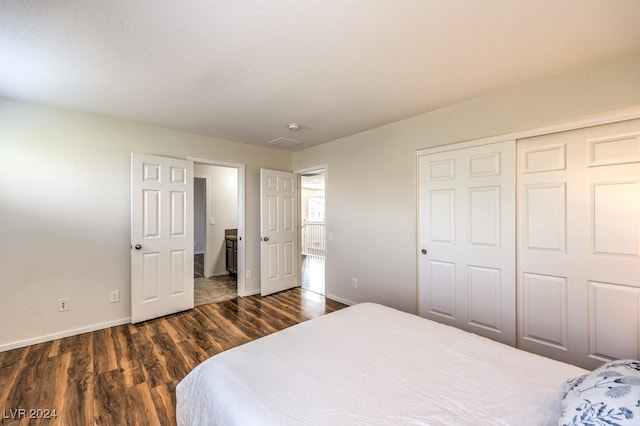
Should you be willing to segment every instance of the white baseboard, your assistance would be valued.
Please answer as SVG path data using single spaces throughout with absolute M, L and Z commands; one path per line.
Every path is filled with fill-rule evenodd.
M 126 317 L 121 319 L 86 326 L 32 338 L 3 344 L 0 344 L 0 352 L 7 351 L 32 345 L 81 334 L 130 323 L 132 318 Z M 332 300 L 348 305 L 353 305 L 357 303 L 331 294 L 327 294 L 326 297 Z M 245 294 L 240 297 L 245 297 L 260 294 L 260 289 L 256 289 L 245 293 Z
M 357 302 L 353 302 L 353 301 L 337 296 L 330 294 L 326 294 L 325 297 L 332 300 L 351 306 L 357 304 Z
M 0 352 L 7 351 L 32 345 L 81 334 L 117 326 L 131 323 L 131 318 L 129 317 L 120 319 L 91 325 L 50 334 L 4 344 L 0 344 Z M 325 297 L 338 302 L 348 305 L 353 305 L 357 303 L 334 295 L 328 294 Z M 246 293 L 241 297 L 245 297 L 260 294 L 260 288 Z
M 106 322 L 68 330 L 14 342 L 3 344 L 0 345 L 0 352 L 11 350 L 49 341 L 77 335 L 116 326 L 131 323 L 131 318 L 129 317 Z

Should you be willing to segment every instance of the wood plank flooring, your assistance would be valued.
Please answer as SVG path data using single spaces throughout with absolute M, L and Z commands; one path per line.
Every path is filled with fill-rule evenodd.
M 346 306 L 309 291 L 298 288 L 266 297 L 254 296 L 213 304 L 198 306 L 192 310 L 135 325 L 129 324 L 0 353 L 0 425 L 44 424 L 49 425 L 175 425 L 175 386 L 194 367 L 211 356 L 230 348 Z M 53 409 L 57 418 L 41 418 L 51 414 Z M 40 418 L 28 419 L 32 415 Z

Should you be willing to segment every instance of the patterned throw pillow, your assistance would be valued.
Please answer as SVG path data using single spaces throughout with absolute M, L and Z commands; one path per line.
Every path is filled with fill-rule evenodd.
M 640 361 L 633 360 L 610 361 L 588 374 L 572 379 L 567 382 L 563 403 L 563 413 L 558 423 L 563 426 L 568 425 L 640 425 Z

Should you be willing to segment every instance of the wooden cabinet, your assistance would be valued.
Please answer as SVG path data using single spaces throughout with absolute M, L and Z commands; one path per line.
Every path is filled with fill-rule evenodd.
M 227 232 L 232 230 L 226 230 L 225 233 L 226 257 L 226 267 L 227 271 L 231 274 L 237 274 L 237 233 L 233 233 Z

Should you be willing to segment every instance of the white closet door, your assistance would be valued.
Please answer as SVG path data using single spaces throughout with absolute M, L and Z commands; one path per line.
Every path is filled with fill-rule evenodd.
M 461 328 L 515 346 L 515 299 L 515 141 L 464 148 L 436 153 L 426 153 L 419 157 L 419 245 L 418 249 L 420 314 L 425 317 Z
M 517 145 L 518 169 L 518 325 L 519 347 L 591 369 L 606 360 L 616 358 L 639 358 L 640 350 L 640 119 L 521 140 Z

